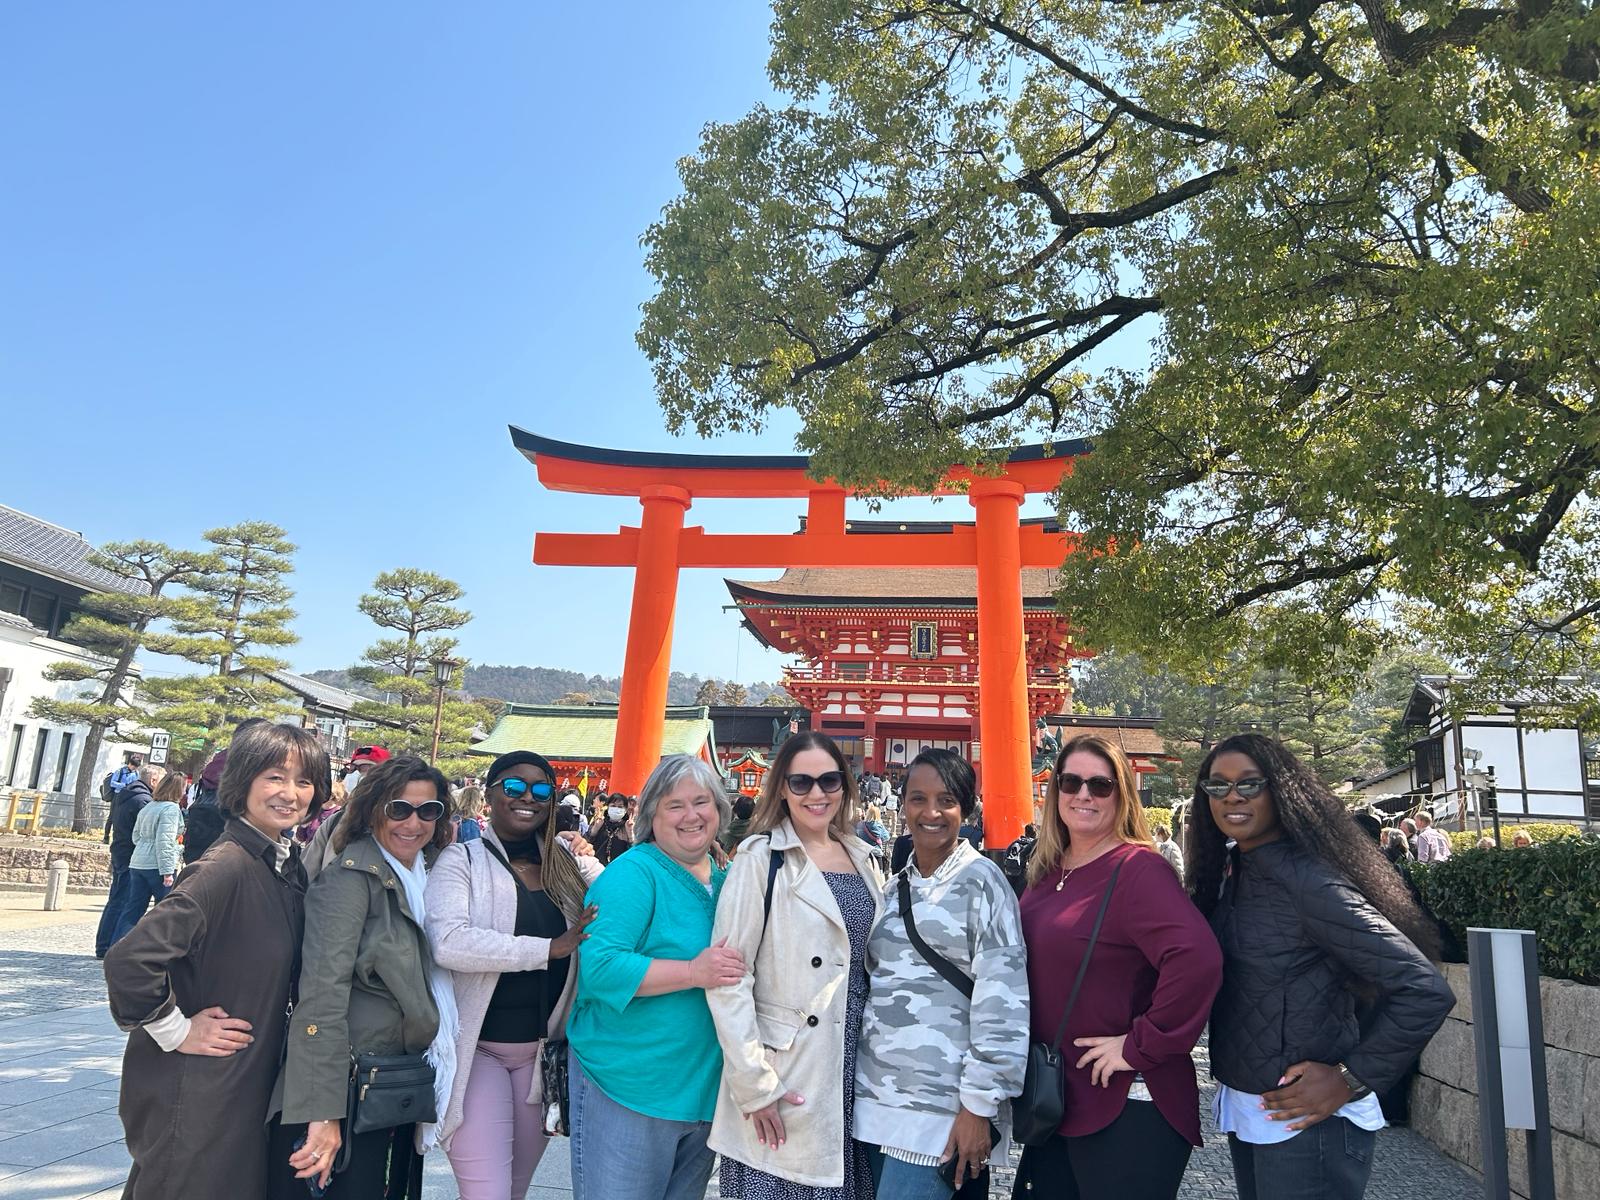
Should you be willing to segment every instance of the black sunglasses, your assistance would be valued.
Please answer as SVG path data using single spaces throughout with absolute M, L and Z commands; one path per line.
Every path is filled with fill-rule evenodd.
M 790 793 L 796 796 L 806 796 L 816 787 L 820 787 L 823 792 L 830 795 L 840 792 L 844 786 L 844 776 L 842 772 L 835 770 L 816 776 L 800 773 L 787 775 L 785 781 Z
M 1073 773 L 1061 773 L 1057 775 L 1057 787 L 1061 793 L 1071 795 L 1076 794 L 1085 788 L 1092 797 L 1102 799 L 1110 798 L 1116 792 L 1116 781 L 1109 777 L 1099 776 L 1083 777 Z
M 445 805 L 441 801 L 433 800 L 414 805 L 404 800 L 396 799 L 387 802 L 384 806 L 385 814 L 390 821 L 400 823 L 415 815 L 420 819 L 427 822 L 436 821 L 445 815 Z
M 1252 799 L 1260 795 L 1269 786 L 1264 778 L 1254 777 L 1233 781 L 1216 777 L 1200 780 L 1198 787 L 1209 797 L 1214 800 L 1223 800 L 1234 790 L 1243 799 Z

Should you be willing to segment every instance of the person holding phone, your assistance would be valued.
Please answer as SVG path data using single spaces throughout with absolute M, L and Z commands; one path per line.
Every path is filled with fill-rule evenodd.
M 928 749 L 913 760 L 906 773 L 903 811 L 914 844 L 910 862 L 887 885 L 883 915 L 872 932 L 867 955 L 870 987 L 855 1075 L 854 1130 L 857 1140 L 876 1146 L 876 1200 L 938 1200 L 984 1175 L 990 1162 L 1005 1163 L 1009 1099 L 1021 1092 L 1027 1060 L 1029 1002 L 1026 954 L 1017 899 L 1003 872 L 959 835 L 977 800 L 973 767 L 951 750 Z

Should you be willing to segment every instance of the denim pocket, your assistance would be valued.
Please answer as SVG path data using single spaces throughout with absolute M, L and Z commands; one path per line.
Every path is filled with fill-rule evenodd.
M 1333 1117 L 1343 1126 L 1344 1151 L 1346 1156 L 1359 1163 L 1365 1165 L 1371 1162 L 1375 1146 L 1376 1136 L 1375 1132 L 1363 1129 L 1347 1119 Z

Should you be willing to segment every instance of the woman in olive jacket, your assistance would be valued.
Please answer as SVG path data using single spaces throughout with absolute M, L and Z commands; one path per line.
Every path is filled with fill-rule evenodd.
M 123 1194 L 126 1200 L 261 1200 L 267 1193 L 269 1163 L 266 1119 L 284 1042 L 284 1012 L 294 993 L 304 919 L 305 876 L 288 833 L 329 798 L 328 758 L 312 732 L 264 722 L 235 735 L 215 802 L 227 813 L 226 827 L 205 856 L 184 869 L 170 893 L 107 952 L 105 969 L 112 1015 L 130 1034 L 123 1063 L 120 1112 L 133 1165 Z
M 365 778 L 346 809 L 332 838 L 335 855 L 308 890 L 299 1001 L 289 1020 L 288 1054 L 281 1084 L 281 1123 L 273 1133 L 275 1168 L 275 1195 L 305 1197 L 305 1179 L 316 1179 L 330 1198 L 420 1197 L 422 1162 L 413 1147 L 414 1124 L 353 1135 L 347 1164 L 335 1175 L 334 1164 L 348 1131 L 344 1129 L 352 1055 L 426 1053 L 438 1076 L 436 1090 L 448 1095 L 454 1055 L 455 1015 L 446 972 L 435 970 L 424 929 L 426 861 L 450 841 L 449 788 L 444 776 L 419 758 L 401 755 L 377 767 Z

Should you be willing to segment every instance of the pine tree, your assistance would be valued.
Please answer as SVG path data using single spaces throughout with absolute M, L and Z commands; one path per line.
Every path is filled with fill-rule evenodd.
M 62 637 L 107 660 L 99 666 L 69 660 L 51 664 L 43 674 L 52 682 L 82 683 L 90 686 L 71 699 L 35 698 L 28 715 L 57 724 L 82 724 L 88 727 L 74 789 L 73 832 L 88 829 L 91 789 L 102 742 L 108 736 L 121 740 L 153 725 L 146 693 L 149 686 L 134 675 L 134 658 L 141 649 L 158 654 L 183 654 L 194 650 L 188 638 L 150 629 L 157 622 L 178 623 L 199 616 L 199 602 L 193 597 L 169 592 L 219 565 L 213 556 L 200 552 L 177 549 L 158 542 L 109 543 L 90 558 L 95 566 L 143 586 L 140 592 L 103 591 L 86 595 Z
M 719 680 L 712 678 L 704 681 L 700 686 L 694 698 L 694 704 L 698 706 L 710 706 L 722 703 L 723 684 Z
M 211 544 L 220 568 L 194 576 L 188 586 L 204 600 L 204 613 L 197 618 L 174 623 L 177 630 L 205 648 L 200 660 L 213 667 L 210 674 L 151 681 L 149 692 L 161 705 L 159 716 L 165 729 L 200 741 L 198 758 L 206 759 L 221 737 L 239 720 L 250 715 L 273 719 L 293 710 L 288 689 L 268 678 L 268 672 L 287 669 L 287 662 L 262 652 L 262 648 L 290 645 L 299 639 L 286 625 L 296 614 L 286 605 L 293 593 L 283 580 L 294 568 L 290 557 L 296 549 L 277 525 L 258 521 L 209 530 L 202 535 Z
M 406 567 L 378 575 L 372 592 L 361 596 L 358 607 L 381 628 L 396 631 L 400 636 L 381 638 L 362 654 L 362 664 L 351 669 L 351 675 L 384 694 L 384 700 L 357 703 L 351 716 L 382 726 L 384 734 L 374 737 L 392 751 L 430 757 L 438 691 L 436 664 L 447 661 L 453 664 L 440 712 L 439 765 L 451 773 L 463 766 L 473 731 L 488 720 L 483 707 L 459 696 L 466 664 L 455 655 L 458 639 L 439 635 L 442 631 L 463 628 L 471 619 L 471 613 L 455 605 L 465 595 L 459 585 L 434 573 Z
M 734 680 L 724 682 L 720 690 L 720 703 L 733 706 L 748 704 L 749 698 L 748 690 Z

